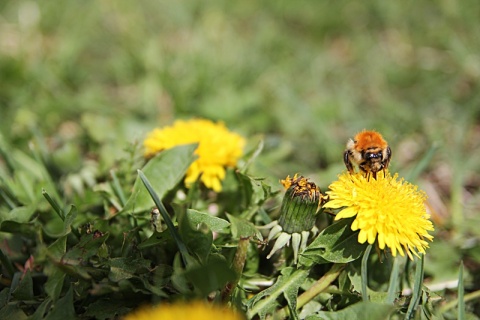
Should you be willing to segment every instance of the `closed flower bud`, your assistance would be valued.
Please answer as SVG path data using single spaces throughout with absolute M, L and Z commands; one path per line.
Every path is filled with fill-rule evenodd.
M 296 174 L 292 180 L 289 176 L 281 182 L 288 187 L 282 202 L 281 209 L 281 214 L 279 220 L 279 224 L 286 233 L 298 233 L 311 230 L 315 226 L 316 215 L 319 209 L 321 199 L 321 195 L 318 187 L 312 182 L 308 182 L 308 179 L 302 176 L 298 177 Z

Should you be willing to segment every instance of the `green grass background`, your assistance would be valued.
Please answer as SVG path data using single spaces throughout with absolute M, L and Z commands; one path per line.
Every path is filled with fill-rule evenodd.
M 275 181 L 297 172 L 310 176 L 324 189 L 343 170 L 342 153 L 347 139 L 363 128 L 380 130 L 393 149 L 392 168 L 426 190 L 437 233 L 427 257 L 426 272 L 438 281 L 455 279 L 461 258 L 465 261 L 469 290 L 479 289 L 480 252 L 478 248 L 480 196 L 480 1 L 413 1 L 197 1 L 21 1 L 5 0 L 0 3 L 0 145 L 5 152 L 28 151 L 35 146 L 43 153 L 51 155 L 57 177 L 75 202 L 82 198 L 75 196 L 101 180 L 118 159 L 127 156 L 131 143 L 140 143 L 147 132 L 155 127 L 171 124 L 175 119 L 197 117 L 224 121 L 229 128 L 248 138 L 247 152 L 261 140 L 265 142 L 264 150 L 252 169 L 254 175 Z M 5 162 L 0 162 L 0 170 L 5 171 Z

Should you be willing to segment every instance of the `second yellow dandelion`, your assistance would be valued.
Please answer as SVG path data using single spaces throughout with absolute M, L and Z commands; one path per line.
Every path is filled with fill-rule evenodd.
M 209 120 L 201 119 L 193 119 L 191 120 L 177 120 L 173 125 L 162 128 L 158 128 L 149 133 L 144 142 L 146 156 L 150 157 L 161 151 L 172 148 L 176 146 L 194 143 L 200 143 L 195 153 L 199 156 L 189 168 L 186 174 L 185 184 L 188 188 L 199 179 L 207 187 L 217 192 L 222 191 L 222 182 L 226 175 L 225 167 L 234 167 L 243 154 L 243 150 L 245 143 L 245 139 L 239 135 L 228 130 L 222 122 L 215 123 Z

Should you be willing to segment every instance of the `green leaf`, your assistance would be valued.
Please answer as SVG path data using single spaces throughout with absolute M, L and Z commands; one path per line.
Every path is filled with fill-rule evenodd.
M 272 313 L 277 306 L 277 298 L 283 294 L 288 304 L 290 311 L 296 311 L 296 305 L 298 290 L 305 280 L 308 275 L 308 271 L 304 270 L 287 267 L 282 270 L 282 275 L 278 277 L 278 278 L 274 285 L 262 291 L 246 302 L 249 310 L 247 316 L 250 318 L 258 314 L 261 319 L 265 319 L 266 315 Z
M 64 281 L 66 275 L 64 271 L 58 268 L 54 268 L 52 273 L 48 276 L 48 280 L 45 284 L 45 292 L 46 292 L 48 296 L 50 296 L 53 302 L 56 302 L 60 296 L 63 287 Z
M 19 279 L 18 285 L 14 286 L 13 287 L 13 283 L 17 281 L 12 280 L 12 288 L 14 287 L 15 288 L 12 291 L 12 296 L 17 300 L 30 300 L 34 298 L 33 287 L 33 282 L 30 271 L 28 268 L 26 272 L 23 276 L 23 278 Z M 22 274 L 19 272 L 14 275 L 14 277 L 20 278 Z
M 193 227 L 194 227 L 202 223 L 206 224 L 209 228 L 211 230 L 215 232 L 225 233 L 228 231 L 224 230 L 229 227 L 230 223 L 223 219 L 216 217 L 210 215 L 210 214 L 191 209 L 187 209 L 187 215 L 188 219 Z
M 119 300 L 114 298 L 110 299 L 106 298 L 105 299 L 101 299 L 94 302 L 89 305 L 88 306 L 83 316 L 88 318 L 101 320 L 110 319 L 116 319 L 121 316 L 127 313 L 131 309 L 126 306 L 125 301 Z
M 230 267 L 228 262 L 220 255 L 212 254 L 207 263 L 190 267 L 184 274 L 187 279 L 193 284 L 195 288 L 201 295 L 205 297 L 213 291 L 221 289 L 229 282 L 234 280 L 236 276 L 235 272 Z
M 28 319 L 27 315 L 24 312 L 19 306 L 18 304 L 9 304 L 0 309 L 0 319 L 12 319 L 19 320 Z
M 6 305 L 7 305 L 10 295 L 10 288 L 7 287 L 0 291 L 0 308 L 2 308 Z
M 59 238 L 49 246 L 47 250 L 48 254 L 48 256 L 56 261 L 60 261 L 66 252 L 66 246 L 67 236 L 65 235 Z
M 198 261 L 203 262 L 207 261 L 209 255 L 212 248 L 213 240 L 213 235 L 211 231 L 206 224 L 202 223 L 198 225 L 192 226 L 186 214 L 177 214 L 178 218 L 179 229 L 180 235 L 188 249 L 193 256 L 197 257 Z
M 45 320 L 56 320 L 75 319 L 76 317 L 74 308 L 73 303 L 73 290 L 71 286 L 65 296 L 60 299 L 54 304 L 52 309 L 45 318 Z
M 348 219 L 342 219 L 323 230 L 305 250 L 300 256 L 299 260 L 299 264 L 309 267 L 316 263 L 320 264 L 332 262 L 335 263 L 347 263 L 358 259 L 364 252 L 368 244 L 360 244 L 358 241 L 358 232 L 352 231 L 350 227 L 353 220 L 353 218 Z
M 156 246 L 160 246 L 160 245 L 164 246 L 167 242 L 172 240 L 171 234 L 166 230 L 164 230 L 164 231 L 160 233 L 156 231 L 147 239 L 138 245 L 138 249 L 143 249 Z
M 77 215 L 77 211 L 76 207 L 72 205 L 69 212 L 66 215 L 64 221 L 63 235 L 69 234 L 72 230 L 72 225 Z
M 109 279 L 114 282 L 118 282 L 125 279 L 129 279 L 140 274 L 149 272 L 150 265 L 151 261 L 144 259 L 118 258 L 114 258 L 109 260 L 110 270 Z
M 331 312 L 321 311 L 314 315 L 307 317 L 306 320 L 342 320 L 346 319 L 353 320 L 362 320 L 366 319 L 373 320 L 381 320 L 388 319 L 388 314 L 394 310 L 393 306 L 389 305 L 370 302 L 361 302 L 350 306 L 342 310 L 338 311 Z
M 20 223 L 12 221 L 4 221 L 0 223 L 0 231 L 3 232 L 14 234 L 21 234 L 25 236 L 34 235 L 35 233 L 35 227 L 33 223 Z
M 17 207 L 7 212 L 3 212 L 3 214 L 0 210 L 0 220 L 1 222 L 6 221 L 10 221 L 20 223 L 24 223 L 29 222 L 34 213 L 35 213 L 36 207 L 35 205 L 31 205 L 29 206 L 25 206 Z
M 231 225 L 231 229 L 233 238 L 238 239 L 247 237 L 251 237 L 255 238 L 259 240 L 264 240 L 259 230 L 250 222 L 244 219 L 233 216 L 234 215 L 227 214 L 227 216 L 230 221 Z
M 105 234 L 99 236 L 95 234 L 90 234 L 82 237 L 79 242 L 64 255 L 62 262 L 74 265 L 80 264 L 96 254 L 104 242 L 108 239 L 109 235 Z
M 49 298 L 46 298 L 36 309 L 34 313 L 29 319 L 30 320 L 40 320 L 44 319 L 44 316 L 47 310 L 49 309 L 52 302 L 53 301 Z
M 183 178 L 188 168 L 195 159 L 194 152 L 198 144 L 191 144 L 176 147 L 163 151 L 149 161 L 142 169 L 142 171 L 148 179 L 160 199 L 162 199 L 166 193 L 177 185 Z M 130 212 L 136 214 L 141 212 L 148 211 L 154 206 L 152 199 L 149 193 L 145 188 L 140 178 L 141 177 L 137 177 L 131 194 L 125 206 L 120 213 Z

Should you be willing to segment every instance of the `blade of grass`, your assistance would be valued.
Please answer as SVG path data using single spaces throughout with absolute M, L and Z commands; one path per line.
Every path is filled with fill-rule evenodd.
M 386 303 L 391 304 L 394 302 L 398 286 L 398 277 L 400 261 L 399 257 L 394 257 L 393 265 L 390 276 L 389 282 L 388 295 L 387 293 Z
M 14 209 L 16 206 L 16 205 L 13 199 L 2 189 L 0 189 L 0 198 L 4 199 L 5 201 L 5 202 L 10 209 Z
M 372 245 L 368 245 L 367 249 L 366 249 L 363 258 L 362 256 L 361 269 L 362 289 L 362 300 L 365 301 L 369 301 L 368 292 L 367 293 L 368 275 L 367 268 L 369 255 L 372 248 Z
M 126 203 L 127 200 L 124 194 L 118 179 L 114 170 L 112 170 L 111 169 L 110 174 L 112 178 L 112 188 L 115 194 L 118 198 L 120 201 L 122 207 L 124 207 Z
M 460 320 L 464 320 L 465 318 L 465 309 L 464 290 L 464 286 L 463 271 L 464 267 L 463 265 L 463 261 L 461 261 L 459 270 L 458 291 L 458 319 Z
M 419 303 L 421 295 L 422 289 L 423 280 L 424 272 L 424 257 L 423 253 L 420 259 L 421 260 L 417 260 L 415 275 L 415 279 L 412 293 L 412 297 L 406 314 L 405 319 L 410 319 L 414 316 L 414 312 L 416 309 Z
M 440 308 L 438 310 L 438 314 L 441 315 L 447 312 L 451 309 L 452 309 L 459 303 L 459 299 L 458 298 L 456 299 L 448 302 Z M 478 290 L 464 295 L 463 301 L 464 305 L 465 303 L 473 300 L 480 299 L 480 290 Z
M 417 179 L 421 172 L 423 172 L 428 165 L 431 161 L 436 152 L 439 148 L 439 144 L 433 144 L 424 155 L 416 165 L 410 172 L 406 177 L 407 182 L 408 181 L 414 181 Z
M 57 214 L 62 220 L 63 222 L 65 219 L 65 214 L 56 201 L 52 198 L 50 196 L 45 189 L 42 189 L 42 193 L 45 198 L 49 203 Z
M 171 219 L 163 204 L 156 193 L 153 189 L 150 183 L 146 177 L 141 170 L 137 170 L 140 178 L 148 191 L 158 209 L 159 209 L 160 213 L 172 235 L 172 236 L 178 247 L 182 257 L 183 263 L 187 266 L 188 254 L 187 248 L 182 240 Z
M 264 143 L 263 139 L 261 140 L 260 140 L 252 154 L 248 159 L 240 170 L 240 172 L 245 174 L 247 170 L 249 167 L 259 155 L 262 151 L 264 147 Z

